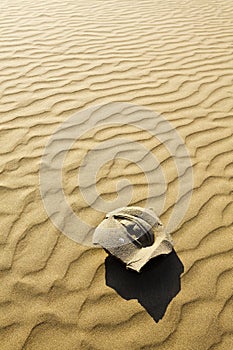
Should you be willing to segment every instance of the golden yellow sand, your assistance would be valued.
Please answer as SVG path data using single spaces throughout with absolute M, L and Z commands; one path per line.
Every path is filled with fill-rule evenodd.
M 212 0 L 163 1 L 155 0 L 92 0 L 10 1 L 2 0 L 0 5 L 1 143 L 1 235 L 0 274 L 1 278 L 0 297 L 0 350 L 77 350 L 81 349 L 94 350 L 150 350 L 223 350 L 231 348 L 233 343 L 232 264 L 233 160 L 232 156 L 233 140 L 233 4 L 231 0 L 216 1 Z M 104 261 L 107 255 L 103 250 L 84 247 L 70 240 L 58 231 L 48 218 L 42 203 L 39 187 L 39 166 L 42 153 L 49 137 L 61 123 L 74 113 L 94 105 L 122 100 L 141 105 L 161 114 L 173 124 L 184 139 L 192 159 L 194 170 L 194 188 L 191 205 L 179 229 L 173 233 L 177 253 L 184 265 L 180 292 L 170 303 L 162 320 L 157 324 L 136 300 L 127 301 L 106 285 Z M 81 207 L 73 179 L 75 168 L 70 179 L 66 178 L 65 186 L 74 210 L 89 222 L 96 224 L 103 218 L 83 203 Z M 146 181 L 135 165 L 130 172 L 135 188 L 132 204 L 144 205 L 141 184 Z M 115 164 L 105 166 L 102 173 L 116 179 L 124 175 L 125 161 L 116 160 Z M 114 186 L 99 174 L 99 191 L 110 200 Z M 98 130 L 86 141 L 90 148 L 95 137 L 99 140 L 111 137 L 110 130 Z M 175 181 L 169 183 L 167 209 L 173 204 Z M 163 162 L 165 170 L 170 167 L 169 159 Z M 162 219 L 166 220 L 170 210 L 164 212 Z M 148 145 L 153 149 L 153 139 Z

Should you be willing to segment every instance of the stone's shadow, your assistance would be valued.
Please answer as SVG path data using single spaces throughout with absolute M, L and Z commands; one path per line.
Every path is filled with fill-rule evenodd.
M 122 297 L 127 300 L 132 299 L 137 299 L 141 305 L 145 308 L 152 318 L 157 322 L 163 317 L 168 305 L 171 301 L 178 293 L 180 290 L 180 276 L 184 270 L 183 264 L 178 257 L 174 249 L 169 255 L 156 257 L 150 260 L 142 269 L 140 273 L 132 270 L 127 270 L 124 264 L 119 260 L 113 256 L 109 255 L 105 260 L 106 274 L 106 285 L 114 289 Z

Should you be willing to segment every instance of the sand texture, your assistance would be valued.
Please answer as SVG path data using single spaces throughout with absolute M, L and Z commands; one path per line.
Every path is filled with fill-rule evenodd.
M 232 223 L 233 199 L 233 0 L 183 0 L 179 1 L 141 0 L 132 1 L 128 0 L 36 0 L 2 0 L 0 4 L 0 40 L 1 112 L 0 149 L 1 153 L 0 264 L 0 350 L 140 350 L 230 350 L 233 342 L 233 227 Z M 41 199 L 39 184 L 39 170 L 41 157 L 48 140 L 60 124 L 75 113 L 99 104 L 124 101 L 140 105 L 160 114 L 170 122 L 184 140 L 193 164 L 194 183 L 191 204 L 181 224 L 172 234 L 177 255 L 182 263 L 184 271 L 179 267 L 181 290 L 176 289 L 162 316 L 150 317 L 150 298 L 139 303 L 132 294 L 125 297 L 132 285 L 123 290 L 115 288 L 116 278 L 125 278 L 125 272 L 109 259 L 104 250 L 80 245 L 60 233 L 48 218 Z M 168 184 L 165 208 L 160 218 L 165 225 L 176 200 L 178 178 L 171 157 L 157 141 L 146 132 L 140 132 L 133 126 L 101 128 L 97 125 L 74 144 L 66 158 L 63 174 L 64 192 L 74 212 L 93 226 L 99 224 L 105 215 L 86 203 L 77 185 L 77 173 L 83 155 L 94 146 L 123 134 L 129 139 L 143 143 L 150 153 L 155 153 L 164 170 Z M 127 203 L 127 187 L 121 188 L 121 196 L 126 199 L 126 204 L 144 206 L 147 195 L 147 178 L 139 166 L 119 157 L 104 164 L 97 176 L 97 188 L 103 199 L 109 202 L 117 197 L 117 181 L 126 177 L 134 186 L 132 201 Z M 160 278 L 156 268 L 153 272 L 153 289 L 166 282 L 166 278 L 156 284 L 156 279 Z M 169 270 L 168 259 L 160 263 L 169 283 Z M 157 308 L 165 292 L 154 290 L 154 296 L 158 292 Z M 174 265 L 177 259 L 173 253 L 169 261 Z M 135 284 L 136 289 L 140 283 L 148 283 L 140 279 Z M 132 275 L 126 275 L 126 282 L 131 280 Z

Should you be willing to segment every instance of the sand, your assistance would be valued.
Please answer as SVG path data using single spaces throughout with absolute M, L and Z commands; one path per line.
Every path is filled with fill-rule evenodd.
M 27 1 L 17 0 L 8 1 L 2 0 L 0 6 L 1 138 L 1 190 L 0 273 L 1 278 L 0 299 L 0 350 L 77 350 L 81 349 L 146 350 L 221 350 L 230 349 L 233 341 L 232 281 L 232 217 L 233 205 L 232 186 L 233 161 L 232 157 L 233 135 L 233 5 L 231 0 L 182 1 L 76 0 Z M 147 107 L 170 121 L 184 140 L 193 164 L 194 182 L 191 204 L 180 226 L 172 232 L 176 252 L 184 267 L 181 277 L 181 289 L 169 304 L 161 320 L 157 323 L 136 299 L 126 300 L 106 283 L 106 253 L 102 250 L 80 245 L 63 235 L 49 220 L 41 199 L 39 184 L 39 167 L 44 148 L 50 137 L 60 124 L 75 113 L 96 105 L 124 101 Z M 85 152 L 98 142 L 110 139 L 121 133 L 144 143 L 150 151 L 157 154 L 168 174 L 168 193 L 166 205 L 161 220 L 165 223 L 175 202 L 177 180 L 173 175 L 171 160 L 147 133 L 140 133 L 132 127 L 113 130 L 97 128 L 85 136 L 82 148 Z M 105 165 L 97 178 L 99 192 L 105 200 L 116 198 L 116 181 L 125 176 L 135 185 L 131 205 L 144 205 L 146 197 L 146 175 L 135 165 L 131 165 L 125 160 L 118 159 Z M 64 190 L 75 213 L 92 225 L 98 224 L 104 216 L 86 204 L 75 181 L 81 154 L 70 151 L 64 170 Z

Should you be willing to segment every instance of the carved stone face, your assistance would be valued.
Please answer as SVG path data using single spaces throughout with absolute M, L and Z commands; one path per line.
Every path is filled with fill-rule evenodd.
M 105 218 L 96 229 L 93 236 L 93 243 L 101 246 L 110 253 L 126 263 L 126 267 L 140 272 L 141 268 L 153 257 L 163 254 L 167 254 L 172 251 L 173 243 L 170 235 L 165 232 L 161 222 L 152 209 L 147 209 L 133 206 L 131 207 L 123 207 L 108 213 Z

